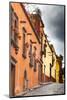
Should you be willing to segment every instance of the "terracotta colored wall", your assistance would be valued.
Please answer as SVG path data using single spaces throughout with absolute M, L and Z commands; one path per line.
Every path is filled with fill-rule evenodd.
M 34 32 L 32 29 L 32 28 L 24 12 L 19 3 L 11 3 L 12 8 L 13 8 L 15 13 L 17 14 L 19 21 L 18 25 L 19 29 L 19 36 L 21 36 L 21 37 L 20 41 L 18 38 L 18 43 L 19 49 L 18 53 L 16 56 L 14 48 L 11 46 L 11 56 L 13 56 L 17 61 L 15 68 L 15 94 L 20 93 L 23 91 L 23 86 L 24 76 L 24 72 L 25 68 L 27 72 L 27 77 L 29 81 L 28 88 L 31 88 L 35 86 L 36 85 L 38 85 L 38 66 L 37 65 L 37 70 L 35 73 L 33 69 L 34 68 L 30 68 L 29 63 L 29 54 L 28 56 L 29 52 L 29 48 L 28 47 L 27 54 L 27 58 L 25 59 L 23 58 L 22 53 L 23 49 L 22 51 L 23 45 L 22 46 L 23 42 L 23 36 L 22 27 L 26 27 L 25 28 L 27 32 L 27 33 L 31 33 L 33 35 L 29 36 L 27 34 L 26 40 L 30 45 L 30 38 L 33 42 L 34 41 L 37 43 L 35 45 L 37 49 L 37 59 L 39 57 L 40 59 L 40 44 L 39 44 Z M 23 24 L 19 22 L 23 20 L 24 21 L 25 21 L 27 22 Z

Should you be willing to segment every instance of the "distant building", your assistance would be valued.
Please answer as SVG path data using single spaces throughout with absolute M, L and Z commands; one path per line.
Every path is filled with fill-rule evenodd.
M 63 67 L 62 70 L 62 77 L 64 83 L 65 81 L 65 67 Z
M 52 53 L 52 66 L 51 70 L 52 68 L 51 80 L 51 81 L 55 82 L 56 80 L 56 53 L 53 45 L 51 43 L 50 46 Z
M 56 55 L 56 82 L 58 82 L 62 83 L 63 82 L 62 75 L 62 61 L 63 57 L 61 55 L 59 56 Z
M 44 32 L 42 42 L 42 55 L 43 65 L 42 69 L 43 67 L 43 73 L 42 71 L 43 77 L 44 82 L 48 82 L 51 81 L 52 73 L 52 51 L 50 47 L 49 43 L 47 39 L 47 36 Z

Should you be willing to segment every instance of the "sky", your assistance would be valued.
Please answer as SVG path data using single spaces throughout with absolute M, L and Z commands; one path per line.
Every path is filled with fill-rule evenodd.
M 43 22 L 45 26 L 44 30 L 47 35 L 48 35 L 48 39 L 50 42 L 50 44 L 53 44 L 56 52 L 59 56 L 61 54 L 63 57 L 64 59 L 64 33 L 65 35 L 64 30 L 64 6 L 61 6 L 57 5 L 59 6 L 53 5 L 45 5 L 31 4 L 26 4 L 25 7 L 26 5 L 26 10 L 30 12 L 31 13 L 32 12 L 37 8 L 39 8 L 41 11 L 41 15 Z

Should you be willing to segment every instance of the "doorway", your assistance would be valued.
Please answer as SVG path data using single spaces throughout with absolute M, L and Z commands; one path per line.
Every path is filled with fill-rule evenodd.
M 39 63 L 38 68 L 38 77 L 39 83 L 42 82 L 42 67 L 41 63 Z
M 50 62 L 50 64 L 50 82 L 51 80 L 51 69 L 52 67 Z
M 45 74 L 46 70 L 45 72 L 46 66 L 44 64 L 44 82 L 45 80 Z
M 11 63 L 11 96 L 14 96 L 16 94 L 14 93 L 15 87 L 15 65 Z
M 24 90 L 27 90 L 28 88 L 28 82 L 27 75 L 27 71 L 25 69 L 24 74 Z

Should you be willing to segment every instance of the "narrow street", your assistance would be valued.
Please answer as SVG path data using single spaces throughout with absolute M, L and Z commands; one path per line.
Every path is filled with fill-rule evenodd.
M 59 94 L 64 94 L 64 84 L 56 83 L 50 83 L 52 84 L 44 85 L 36 89 L 30 91 L 23 96 L 29 96 L 42 95 L 46 95 Z

